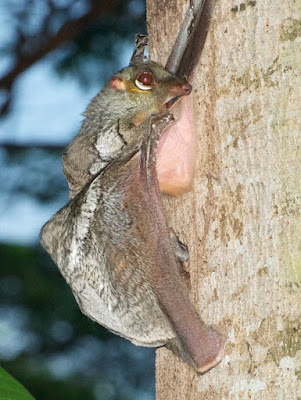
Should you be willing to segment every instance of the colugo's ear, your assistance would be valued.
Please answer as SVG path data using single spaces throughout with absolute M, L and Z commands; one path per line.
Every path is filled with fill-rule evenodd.
M 125 82 L 122 79 L 115 76 L 114 76 L 110 78 L 109 83 L 111 87 L 112 88 L 116 90 L 116 89 L 121 90 L 125 90 L 126 88 Z

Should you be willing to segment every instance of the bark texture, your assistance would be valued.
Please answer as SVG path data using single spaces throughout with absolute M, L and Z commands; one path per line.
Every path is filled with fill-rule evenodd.
M 216 325 L 228 334 L 229 341 L 225 358 L 218 366 L 202 376 L 196 374 L 164 348 L 157 351 L 157 400 L 207 399 L 300 400 L 301 396 L 301 167 L 301 0 L 266 0 L 237 3 L 216 0 L 209 32 L 194 84 L 194 94 L 198 140 L 197 172 L 193 191 L 178 199 L 166 199 L 166 208 L 170 223 L 190 249 L 191 294 L 199 313 L 207 323 Z M 181 0 L 168 1 L 148 0 L 148 24 L 150 39 L 150 52 L 152 59 L 164 64 L 180 25 L 187 1 Z

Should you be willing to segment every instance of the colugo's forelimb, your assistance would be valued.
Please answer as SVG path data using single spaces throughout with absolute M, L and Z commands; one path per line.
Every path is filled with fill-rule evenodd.
M 187 79 L 188 83 L 192 83 L 205 42 L 209 26 L 213 2 L 208 0 L 191 0 L 189 4 L 176 40 L 170 54 L 165 67 L 168 71 L 178 76 Z
M 191 189 L 193 182 L 195 170 L 196 158 L 197 138 L 193 100 L 192 96 L 187 96 L 179 101 L 173 100 L 175 103 L 171 110 L 174 114 L 178 116 L 176 123 L 167 130 L 160 141 L 158 152 L 158 162 L 157 166 L 159 183 L 162 192 L 176 196 Z M 173 47 L 165 67 L 168 71 L 180 77 L 187 79 L 188 82 L 192 84 L 204 45 L 209 27 L 210 18 L 212 10 L 212 2 L 204 0 L 194 0 L 189 2 L 188 8 L 175 43 Z

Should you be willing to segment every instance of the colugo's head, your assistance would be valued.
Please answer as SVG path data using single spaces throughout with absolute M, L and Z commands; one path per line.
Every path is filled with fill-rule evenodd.
M 145 120 L 148 116 L 162 112 L 173 104 L 179 97 L 190 94 L 191 90 L 191 85 L 184 80 L 177 77 L 166 71 L 163 67 L 152 61 L 148 61 L 144 63 L 133 64 L 119 72 L 110 78 L 108 85 L 111 91 L 116 91 L 115 97 L 116 101 L 119 93 L 118 99 L 119 107 L 122 108 L 122 102 L 126 102 L 129 113 L 132 114 L 134 124 L 138 125 Z

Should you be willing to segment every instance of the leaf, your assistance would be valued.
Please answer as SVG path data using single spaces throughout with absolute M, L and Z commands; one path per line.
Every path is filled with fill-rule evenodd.
M 2 368 L 0 366 L 0 400 L 34 400 L 34 399 L 21 383 L 20 383 Z

